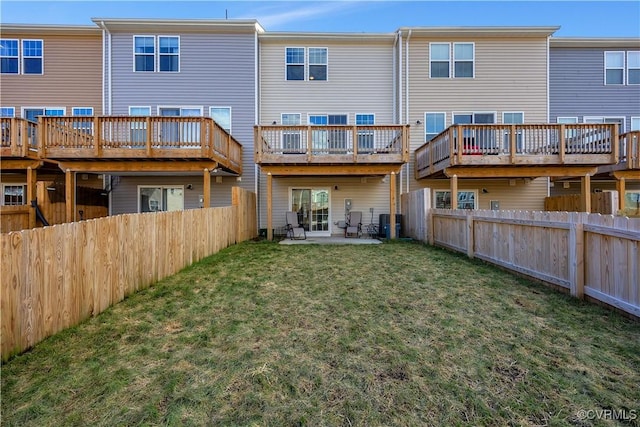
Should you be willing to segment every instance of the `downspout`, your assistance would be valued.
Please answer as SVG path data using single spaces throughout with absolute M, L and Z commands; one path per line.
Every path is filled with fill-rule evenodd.
M 405 53 L 406 57 L 406 95 L 405 99 L 406 105 L 406 113 L 407 123 L 409 120 L 409 98 L 410 100 L 409 91 L 409 42 L 412 34 L 412 30 L 410 28 L 406 41 L 406 49 Z M 409 193 L 409 168 L 410 160 L 405 166 L 406 172 L 405 170 L 406 182 L 406 192 Z M 401 181 L 402 183 L 402 176 Z
M 397 54 L 400 32 L 397 32 L 393 48 L 392 69 L 393 91 L 393 97 L 392 95 L 393 100 L 392 115 L 393 119 L 396 124 L 401 124 L 397 122 L 397 97 L 398 91 L 397 62 Z
M 546 41 L 546 69 L 547 73 L 546 78 L 546 93 L 547 107 L 546 105 L 547 111 L 547 123 L 550 123 L 550 73 L 550 34 Z M 547 197 L 550 197 L 550 190 L 551 184 L 550 177 L 547 177 Z
M 258 33 L 257 30 L 254 34 L 254 50 L 255 54 L 254 61 L 254 125 L 258 125 L 260 112 L 259 105 L 260 96 L 259 81 L 259 44 Z M 255 231 L 259 232 L 260 227 L 260 199 L 259 184 L 260 170 L 258 164 L 254 162 L 254 191 L 256 195 L 256 213 L 258 230 Z M 255 146 L 256 142 L 254 139 L 253 144 L 253 151 L 255 152 L 256 147 Z

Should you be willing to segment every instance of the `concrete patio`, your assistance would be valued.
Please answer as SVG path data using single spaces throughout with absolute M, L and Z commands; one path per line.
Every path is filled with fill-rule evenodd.
M 354 237 L 350 238 L 346 238 L 341 236 L 319 237 L 308 236 L 305 240 L 294 240 L 287 238 L 280 241 L 279 243 L 283 245 L 312 244 L 322 244 L 345 245 L 381 244 L 381 240 L 362 237 L 358 238 Z

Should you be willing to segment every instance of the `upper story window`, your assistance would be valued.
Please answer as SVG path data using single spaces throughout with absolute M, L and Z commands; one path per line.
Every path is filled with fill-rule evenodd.
M 231 107 L 210 107 L 210 115 L 213 120 L 226 131 L 231 135 Z
M 76 107 L 72 108 L 72 115 L 75 116 L 93 116 L 93 107 Z
M 561 124 L 577 124 L 578 122 L 578 117 L 557 117 L 556 119 L 556 123 Z
M 495 124 L 495 113 L 453 113 L 453 124 Z
M 327 80 L 327 48 L 309 48 L 308 52 L 309 62 L 309 80 Z
M 22 74 L 43 74 L 43 40 L 22 40 Z
M 303 47 L 288 47 L 285 54 L 286 70 L 286 80 L 293 80 L 326 81 L 328 73 L 328 48 L 311 47 L 307 49 Z
M 450 43 L 430 43 L 429 47 L 430 65 L 430 78 L 450 78 Z
M 454 61 L 454 78 L 474 78 L 474 43 L 453 43 Z
M 630 131 L 639 131 L 640 129 L 640 117 L 631 117 L 631 126 Z
M 180 72 L 180 40 L 178 36 L 134 36 L 134 71 L 139 72 Z
M 137 72 L 151 72 L 155 71 L 155 37 L 151 36 L 134 36 L 134 70 Z
M 167 36 L 158 36 L 159 50 L 159 71 L 164 72 L 178 72 L 179 70 L 180 42 L 179 37 L 175 36 L 171 37 Z
M 16 39 L 0 39 L 0 73 L 7 74 L 18 74 L 19 70 L 19 41 Z
M 618 130 L 620 134 L 624 132 L 625 126 L 625 117 L 614 117 L 592 116 L 584 116 L 583 119 L 583 123 L 614 123 L 618 124 Z
M 13 107 L 0 107 L 0 117 L 8 118 L 12 118 L 15 117 L 15 108 Z
M 361 152 L 373 150 L 375 141 L 375 131 L 372 129 L 359 129 L 357 137 L 358 139 L 358 148 Z M 374 114 L 362 114 L 358 113 L 355 116 L 357 126 L 373 126 L 375 123 L 375 118 Z
M 625 57 L 624 52 L 620 51 L 614 52 L 605 52 L 605 85 L 623 85 L 624 83 Z
M 38 40 L 25 39 L 20 43 L 18 39 L 0 39 L 0 73 L 7 74 L 43 74 L 43 40 Z
M 442 132 L 445 128 L 445 122 L 446 114 L 439 112 L 429 112 L 425 114 L 425 142 L 429 141 Z
M 150 116 L 151 114 L 151 107 L 145 106 L 130 106 L 129 109 L 129 115 L 132 116 Z
M 627 54 L 627 84 L 632 85 L 636 85 L 640 84 L 640 51 L 628 51 Z
M 503 124 L 523 124 L 524 122 L 524 113 L 522 112 L 503 112 L 503 121 L 502 119 Z
M 475 48 L 474 43 L 429 43 L 430 78 L 450 78 L 453 72 L 453 78 L 474 78 Z

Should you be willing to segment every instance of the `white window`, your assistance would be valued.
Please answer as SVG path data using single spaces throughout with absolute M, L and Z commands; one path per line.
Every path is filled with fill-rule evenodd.
M 22 107 L 22 117 L 28 120 L 33 121 L 37 121 L 39 116 L 64 116 L 66 113 L 66 109 L 62 107 Z
M 373 129 L 362 129 L 358 131 L 357 139 L 358 137 L 358 152 L 369 152 L 373 151 L 374 147 L 375 138 L 375 134 Z M 371 126 L 375 125 L 375 114 L 356 114 L 356 126 Z
M 445 128 L 446 117 L 446 113 L 442 112 L 426 112 L 425 115 L 425 142 L 429 141 L 442 132 Z
M 201 133 L 201 125 L 200 121 L 184 121 L 180 122 L 171 120 L 161 122 L 160 136 L 161 142 L 174 143 L 185 143 L 191 146 L 194 146 L 200 143 Z M 162 106 L 158 106 L 158 115 L 164 117 L 201 117 L 203 111 L 202 107 Z
M 495 113 L 489 112 L 488 113 L 482 112 L 476 113 L 453 113 L 453 124 L 495 124 Z
M 522 112 L 503 112 L 503 124 L 523 124 L 524 122 L 524 113 Z
M 134 36 L 134 72 L 155 72 L 155 36 Z
M 130 106 L 129 109 L 129 115 L 132 116 L 150 116 L 151 114 L 151 107 L 143 106 Z
M 301 152 L 301 131 L 291 131 L 287 130 L 282 132 L 282 143 L 283 153 L 295 154 Z M 283 113 L 281 116 L 282 125 L 289 126 L 299 126 L 301 123 L 301 115 L 298 113 Z
M 287 47 L 285 50 L 285 61 L 286 69 L 285 76 L 286 80 L 297 81 L 307 80 L 312 81 L 326 81 L 328 74 L 328 48 L 320 47 L 311 47 L 307 48 L 301 47 Z
M 625 52 L 621 51 L 610 51 L 604 53 L 605 57 L 605 85 L 624 85 L 625 56 Z
M 624 132 L 625 126 L 625 117 L 602 117 L 594 116 L 590 117 L 586 116 L 583 119 L 583 123 L 591 124 L 598 123 L 618 123 L 618 130 L 620 134 Z
M 578 122 L 578 117 L 557 117 L 555 121 L 559 124 L 577 124 Z
M 286 50 L 286 80 L 305 80 L 305 48 L 295 47 L 287 47 Z
M 2 193 L 3 191 L 2 205 L 8 206 L 13 205 L 22 205 L 26 204 L 26 184 L 2 184 Z
M 629 209 L 636 210 L 640 214 L 640 191 L 634 190 L 629 191 L 628 189 L 625 193 L 624 208 Z
M 461 191 L 458 191 L 458 209 L 477 209 L 476 201 L 477 199 L 477 191 L 473 190 L 465 190 Z M 448 190 L 434 190 L 435 202 L 435 207 L 441 209 L 451 209 L 451 192 Z
M 450 43 L 429 43 L 430 78 L 450 78 Z
M 474 78 L 474 43 L 453 43 L 454 63 L 454 78 Z
M 5 74 L 19 74 L 19 39 L 0 39 L 0 73 Z
M 15 117 L 15 108 L 13 107 L 0 107 L 0 117 L 8 118 L 12 118 Z
M 316 154 L 325 153 L 345 153 L 347 146 L 347 134 L 346 129 L 342 129 L 332 128 L 312 131 L 312 149 Z M 347 125 L 347 114 L 317 115 L 312 115 L 309 115 L 309 124 L 321 126 L 343 126 Z
M 43 74 L 43 40 L 22 40 L 22 74 Z
M 75 116 L 93 116 L 93 107 L 73 107 L 72 110 L 72 115 Z
M 231 107 L 210 107 L 210 115 L 213 120 L 230 134 L 232 129 L 231 125 L 232 121 L 231 116 Z
M 159 54 L 159 72 L 179 72 L 180 60 L 180 39 L 176 36 L 158 36 Z
M 640 130 L 640 117 L 631 117 L 631 126 L 630 131 L 636 131 Z
M 137 147 L 145 144 L 147 139 L 147 124 L 146 120 L 142 120 L 138 121 L 130 121 L 130 141 L 133 147 Z M 129 106 L 129 116 L 151 116 L 151 107 L 143 106 Z
M 328 48 L 308 48 L 309 77 L 309 80 L 327 81 Z
M 627 54 L 627 84 L 632 85 L 640 85 L 640 51 L 628 51 Z
M 184 186 L 138 186 L 138 212 L 150 212 L 169 211 L 184 210 Z

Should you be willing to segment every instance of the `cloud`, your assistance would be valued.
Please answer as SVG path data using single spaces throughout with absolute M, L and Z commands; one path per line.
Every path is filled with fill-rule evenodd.
M 309 19 L 318 19 L 325 15 L 333 15 L 337 13 L 343 13 L 348 9 L 353 8 L 359 1 L 335 1 L 337 2 L 313 3 L 307 7 L 304 2 L 298 2 L 294 4 L 301 6 L 292 9 L 291 3 L 284 2 L 275 7 L 278 11 L 272 12 L 273 8 L 263 14 L 258 11 L 253 11 L 254 15 L 251 17 L 258 20 L 266 29 L 273 30 L 293 22 L 297 23 Z

